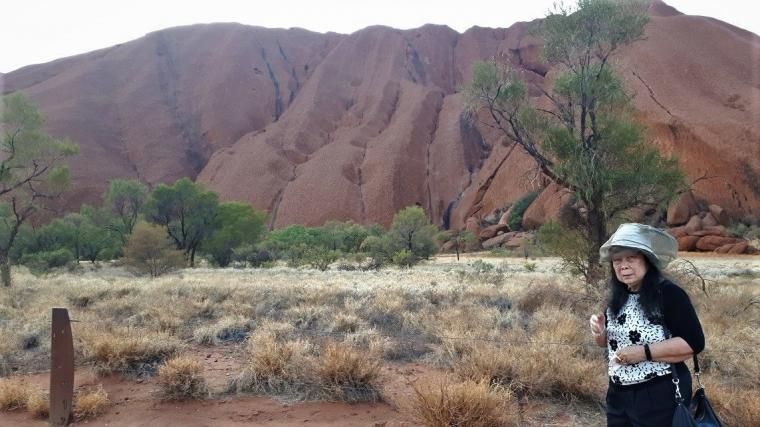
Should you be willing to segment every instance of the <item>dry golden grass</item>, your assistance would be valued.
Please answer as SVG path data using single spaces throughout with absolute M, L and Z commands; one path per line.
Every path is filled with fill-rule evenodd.
M 347 401 L 379 401 L 379 385 L 378 380 L 380 369 L 379 361 L 371 359 L 367 353 L 342 343 L 328 343 L 321 350 L 315 361 L 314 375 L 313 382 L 322 386 L 326 398 L 330 400 Z
M 193 340 L 200 344 L 212 346 L 217 345 L 223 342 L 239 342 L 244 340 L 249 332 L 254 326 L 254 322 L 240 315 L 226 316 L 211 325 L 200 327 L 193 332 Z
M 230 383 L 230 390 L 261 394 L 271 394 L 297 398 L 342 401 L 379 401 L 379 386 L 378 382 L 380 363 L 371 358 L 368 353 L 345 343 L 330 342 L 318 348 L 302 340 L 295 341 L 277 337 L 271 330 L 262 330 L 249 337 L 248 346 L 248 362 L 242 373 Z
M 0 410 L 5 411 L 24 410 L 26 406 L 30 393 L 28 385 L 18 378 L 12 378 L 10 379 L 0 379 Z
M 160 366 L 158 372 L 157 383 L 160 388 L 160 394 L 163 399 L 168 400 L 178 400 L 203 399 L 209 396 L 209 392 L 206 381 L 203 375 L 203 367 L 197 360 L 187 357 L 180 356 L 167 360 L 164 364 Z
M 92 363 L 97 373 L 103 375 L 114 373 L 135 376 L 153 373 L 158 365 L 166 359 L 178 353 L 182 347 L 182 343 L 172 336 L 158 332 L 142 332 L 131 330 L 118 329 L 110 332 L 92 333 L 85 333 L 81 338 L 85 359 Z
M 521 399 L 539 401 L 560 397 L 571 412 L 579 399 L 587 412 L 600 400 L 606 385 L 604 350 L 592 347 L 587 324 L 588 315 L 600 309 L 602 301 L 597 294 L 585 297 L 583 284 L 556 271 L 557 260 L 538 259 L 535 273 L 526 271 L 523 261 L 498 264 L 498 280 L 483 280 L 471 265 L 441 258 L 408 270 L 390 269 L 375 272 L 299 270 L 279 267 L 254 270 L 217 270 L 198 268 L 151 280 L 133 277 L 122 270 L 106 267 L 94 273 L 50 275 L 41 279 L 17 271 L 14 287 L 0 295 L 0 375 L 11 373 L 10 366 L 46 370 L 47 317 L 52 306 L 70 306 L 71 316 L 81 322 L 73 324 L 77 360 L 102 372 L 151 375 L 163 361 L 180 353 L 185 342 L 227 346 L 247 336 L 244 370 L 231 386 L 238 391 L 321 399 L 342 399 L 326 392 L 331 381 L 340 384 L 364 375 L 354 370 L 358 361 L 404 360 L 430 364 L 477 383 L 485 379 L 520 392 Z M 711 281 L 709 298 L 689 287 L 707 336 L 707 348 L 701 357 L 707 374 L 714 376 L 716 384 L 731 384 L 725 389 L 722 409 L 740 411 L 732 402 L 744 402 L 760 382 L 760 304 L 747 304 L 760 296 L 760 277 L 741 276 L 729 277 L 729 273 L 753 269 L 760 272 L 760 260 L 695 259 Z M 329 344 L 341 347 L 344 359 L 334 356 Z M 330 370 L 342 372 L 349 380 L 337 380 Z M 325 365 L 328 358 L 334 359 L 329 370 Z
M 41 392 L 37 391 L 35 392 L 30 392 L 27 399 L 26 406 L 26 410 L 36 418 L 45 419 L 49 416 L 49 399 L 47 395 Z
M 709 383 L 706 386 L 706 394 L 724 425 L 729 426 L 755 426 L 760 425 L 760 388 L 746 389 L 733 386 L 725 386 Z
M 248 341 L 248 362 L 239 376 L 231 382 L 230 389 L 239 392 L 261 393 L 268 394 L 285 394 L 294 395 L 299 393 L 302 388 L 303 371 L 308 363 L 307 354 L 310 345 L 303 341 L 279 341 L 275 335 L 269 331 L 262 331 L 251 336 Z
M 112 404 L 105 390 L 100 386 L 99 386 L 92 390 L 82 391 L 77 393 L 74 398 L 73 411 L 74 418 L 79 421 L 96 417 L 102 414 Z
M 469 380 L 456 383 L 443 382 L 439 384 L 414 384 L 414 396 L 408 404 L 406 409 L 414 419 L 422 425 L 432 427 L 466 426 L 471 427 L 502 427 L 518 425 L 518 408 L 511 393 L 505 388 L 497 386 L 489 386 L 487 381 L 476 382 Z

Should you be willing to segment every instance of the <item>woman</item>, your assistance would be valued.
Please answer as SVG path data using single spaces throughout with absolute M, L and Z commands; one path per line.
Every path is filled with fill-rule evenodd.
M 606 311 L 590 318 L 591 331 L 597 345 L 608 348 L 609 365 L 608 369 L 609 383 L 607 398 L 607 426 L 670 426 L 676 405 L 671 366 L 675 366 L 680 381 L 679 388 L 687 406 L 691 398 L 691 375 L 684 362 L 704 349 L 704 337 L 700 322 L 687 294 L 679 286 L 661 276 L 661 270 L 677 256 L 677 244 L 674 238 L 659 229 L 641 224 L 623 224 L 600 249 L 601 260 L 611 265 L 610 294 Z

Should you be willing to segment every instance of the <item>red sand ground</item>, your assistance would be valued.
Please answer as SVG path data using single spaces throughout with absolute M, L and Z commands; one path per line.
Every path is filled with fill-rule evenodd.
M 346 426 L 399 427 L 419 425 L 401 408 L 409 402 L 413 392 L 411 384 L 420 379 L 445 379 L 445 372 L 420 363 L 387 363 L 383 368 L 381 377 L 383 402 L 352 404 L 332 402 L 289 402 L 268 397 L 236 395 L 220 396 L 204 401 L 182 402 L 161 402 L 157 394 L 155 379 L 133 380 L 115 376 L 99 378 L 87 369 L 77 369 L 75 381 L 77 388 L 102 385 L 112 403 L 103 415 L 70 425 L 134 427 L 219 427 L 251 425 L 272 426 Z M 198 347 L 189 353 L 203 362 L 205 375 L 212 392 L 219 393 L 224 389 L 230 378 L 240 371 L 242 357 L 237 346 L 222 346 L 211 348 Z M 557 426 L 590 425 L 601 425 L 592 408 L 584 408 L 580 420 L 567 405 L 559 402 L 533 400 L 521 406 L 525 425 L 553 425 Z M 16 427 L 47 426 L 47 421 L 33 418 L 27 412 L 0 412 L 0 427 Z M 26 375 L 25 380 L 38 389 L 47 390 L 49 378 L 47 373 Z
M 117 376 L 98 378 L 85 368 L 76 371 L 76 387 L 80 387 L 101 384 L 113 403 L 102 416 L 71 425 L 137 427 L 172 426 L 183 427 L 260 425 L 267 426 L 359 426 L 395 427 L 416 425 L 392 403 L 354 404 L 323 402 L 286 402 L 266 397 L 244 396 L 225 396 L 198 402 L 161 402 L 156 395 L 157 388 L 154 379 L 142 380 L 130 380 Z M 222 391 L 229 379 L 239 371 L 241 358 L 233 347 L 216 347 L 208 349 L 200 348 L 192 352 L 196 358 L 203 361 L 206 377 L 212 392 Z M 411 392 L 408 382 L 431 370 L 419 364 L 390 365 L 383 370 L 384 397 L 388 402 L 402 401 L 407 393 Z M 0 427 L 46 426 L 48 421 L 35 419 L 25 412 L 1 412 L 0 417 Z M 47 389 L 49 378 L 47 373 L 26 376 L 28 382 L 42 389 Z

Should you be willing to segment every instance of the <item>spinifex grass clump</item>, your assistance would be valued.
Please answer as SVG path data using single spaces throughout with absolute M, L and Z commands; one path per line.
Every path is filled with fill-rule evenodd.
M 126 330 L 118 330 L 111 332 L 86 334 L 82 339 L 83 352 L 86 360 L 92 363 L 96 372 L 101 375 L 116 373 L 135 377 L 154 374 L 158 365 L 166 359 L 178 353 L 183 345 L 177 338 L 164 333 L 130 331 Z
M 502 427 L 518 425 L 518 409 L 512 394 L 508 389 L 500 386 L 490 386 L 487 381 L 476 382 L 469 379 L 461 382 L 450 383 L 446 381 L 436 384 L 427 383 L 414 385 L 414 395 L 411 402 L 407 404 L 408 410 L 417 422 L 424 426 L 431 427 L 466 426 L 471 427 Z
M 112 404 L 105 390 L 100 386 L 93 389 L 80 391 L 75 395 L 73 407 L 73 414 L 75 419 L 80 421 L 96 417 L 102 414 Z
M 248 362 L 242 373 L 232 381 L 230 387 L 231 391 L 278 395 L 301 399 L 310 399 L 340 401 L 379 401 L 379 363 L 371 359 L 366 352 L 343 343 L 330 342 L 320 346 L 315 346 L 305 341 L 277 337 L 271 330 L 261 330 L 250 337 L 248 344 Z
M 159 367 L 157 381 L 160 388 L 161 397 L 166 400 L 177 400 L 200 399 L 208 397 L 209 392 L 205 378 L 203 376 L 203 368 L 197 360 L 188 357 L 180 356 L 167 360 L 164 364 Z

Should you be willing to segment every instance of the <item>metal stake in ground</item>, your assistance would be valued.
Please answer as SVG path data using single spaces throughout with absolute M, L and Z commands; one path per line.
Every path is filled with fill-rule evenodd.
M 50 387 L 50 413 L 49 422 L 50 426 L 67 426 L 71 419 L 74 383 L 74 359 L 73 342 L 69 316 L 66 308 L 52 308 L 51 356 Z

